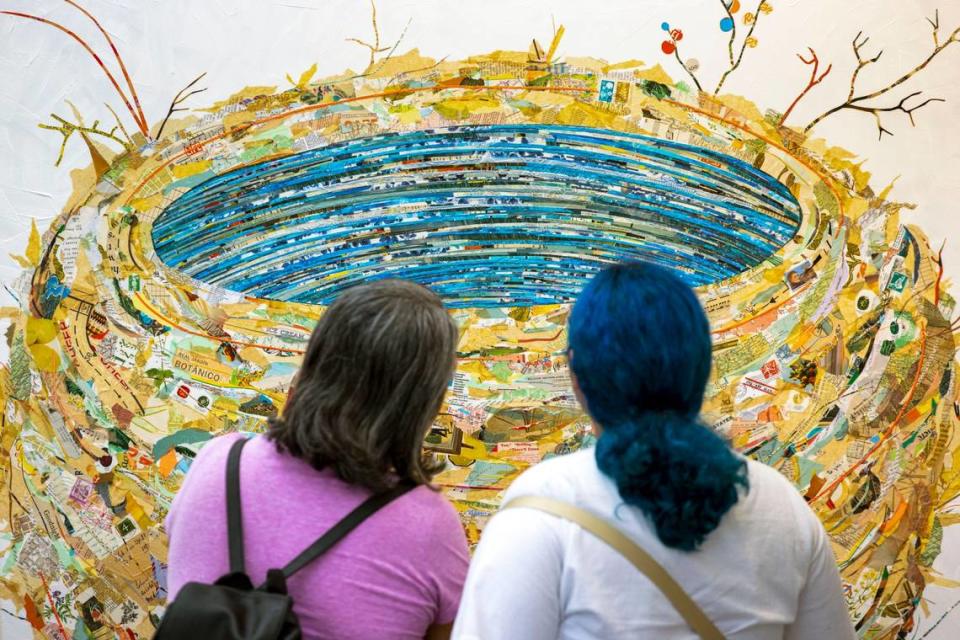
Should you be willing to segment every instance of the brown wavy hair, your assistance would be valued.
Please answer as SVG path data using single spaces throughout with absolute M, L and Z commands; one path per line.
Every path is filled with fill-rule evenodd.
M 267 434 L 279 448 L 310 463 L 316 469 L 332 469 L 341 480 L 381 492 L 399 481 L 426 484 L 441 467 L 422 451 L 423 440 L 439 410 L 455 368 L 458 330 L 439 297 L 424 286 L 401 280 L 381 280 L 348 288 L 327 308 L 312 333 L 306 353 L 281 417 L 271 420 Z

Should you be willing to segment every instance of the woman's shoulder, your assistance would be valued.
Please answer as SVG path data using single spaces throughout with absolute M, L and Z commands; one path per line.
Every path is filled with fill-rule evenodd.
M 210 508 L 218 501 L 222 500 L 225 489 L 224 475 L 228 453 L 233 443 L 243 436 L 236 433 L 231 433 L 212 438 L 203 444 L 189 466 L 179 489 L 173 499 L 165 521 L 169 533 L 174 523 L 178 518 L 178 514 L 181 510 L 199 512 Z
M 391 544 L 396 546 L 396 553 L 404 553 L 420 547 L 449 542 L 451 538 L 458 540 L 462 538 L 465 547 L 465 535 L 458 511 L 442 492 L 430 485 L 419 485 L 381 508 L 371 519 L 371 530 L 389 530 L 391 534 Z M 362 501 L 364 496 L 358 496 L 357 500 Z
M 582 449 L 575 452 L 547 459 L 527 469 L 514 480 L 502 499 L 501 508 L 485 528 L 477 553 L 489 558 L 507 557 L 518 566 L 525 566 L 535 557 L 548 564 L 557 561 L 577 536 L 578 525 L 536 509 L 510 509 L 504 508 L 517 498 L 531 496 L 553 499 L 601 514 L 608 514 L 614 512 L 618 500 L 615 488 L 597 469 L 594 449 Z
M 460 527 L 459 515 L 455 507 L 447 498 L 442 491 L 434 487 L 426 485 L 420 485 L 401 498 L 398 502 L 399 510 L 409 514 L 412 522 L 422 523 L 426 520 L 432 521 L 434 526 Z
M 262 435 L 253 436 L 235 432 L 215 436 L 203 443 L 195 457 L 191 462 L 178 495 L 184 493 L 222 494 L 225 490 L 225 476 L 228 458 L 233 445 L 239 441 L 247 439 L 240 462 L 240 472 L 245 491 L 256 492 L 263 482 L 250 483 L 249 479 L 256 476 L 270 478 L 269 486 L 275 486 L 281 479 L 273 477 L 289 465 L 276 465 L 274 459 L 278 455 L 274 444 Z
M 201 466 L 214 466 L 218 464 L 224 465 L 230 450 L 234 443 L 246 436 L 242 434 L 234 432 L 216 436 L 204 442 L 195 458 L 191 464 L 191 469 Z
M 778 520 L 795 532 L 813 533 L 822 526 L 798 488 L 786 477 L 776 469 L 763 463 L 747 458 L 749 486 L 746 500 L 742 501 L 750 512 L 760 513 L 765 520 L 769 519 L 771 514 L 778 514 Z
M 745 458 L 747 465 L 749 482 L 751 491 L 756 490 L 764 494 L 764 498 L 772 500 L 785 501 L 791 507 L 801 506 L 808 510 L 805 502 L 796 486 L 778 470 L 768 465 L 749 458 Z
M 438 565 L 430 571 L 444 572 L 455 566 L 465 565 L 469 555 L 466 536 L 458 511 L 443 493 L 428 485 L 420 485 L 383 509 L 383 518 L 377 518 L 379 528 L 390 530 L 389 544 L 395 553 L 405 556 L 407 560 L 421 558 L 432 558 L 431 562 Z
M 524 495 L 536 495 L 574 502 L 590 497 L 595 498 L 597 493 L 604 493 L 608 488 L 609 481 L 599 472 L 596 463 L 594 450 L 590 448 L 547 459 L 527 469 L 515 479 L 506 493 L 504 502 Z
M 184 493 L 198 483 L 202 484 L 212 481 L 212 476 L 217 469 L 225 470 L 227 457 L 233 444 L 244 436 L 238 433 L 230 433 L 215 437 L 203 443 L 194 459 L 190 463 L 179 493 Z M 222 472 L 217 477 L 222 477 Z

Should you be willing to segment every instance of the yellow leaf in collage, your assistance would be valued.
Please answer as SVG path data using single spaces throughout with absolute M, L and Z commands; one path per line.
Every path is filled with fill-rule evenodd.
M 22 469 L 29 475 L 33 476 L 36 472 L 36 468 L 30 464 L 23 450 L 22 444 L 18 440 L 16 449 L 18 460 Z
M 308 84 L 317 70 L 318 64 L 314 63 L 312 66 L 302 73 L 297 82 L 296 85 L 299 88 L 305 88 Z
M 57 336 L 57 330 L 56 323 L 49 319 L 29 317 L 26 324 L 26 344 L 28 345 L 49 343 Z
M 135 365 L 141 368 L 145 367 L 147 362 L 152 354 L 153 339 L 150 339 L 146 348 L 139 351 L 138 352 L 135 358 Z
M 38 265 L 40 260 L 40 235 L 37 228 L 35 220 L 31 220 L 31 229 L 25 254 L 28 261 L 34 266 Z
M 19 255 L 11 254 L 8 255 L 13 259 L 19 264 L 21 268 L 28 269 L 32 268 L 33 266 L 27 259 Z
M 474 360 L 465 362 L 458 367 L 462 373 L 471 374 L 477 378 L 479 382 L 487 382 L 495 380 L 496 376 L 485 366 L 483 362 Z
M 41 344 L 34 344 L 29 346 L 31 356 L 39 370 L 46 372 L 54 372 L 58 371 L 60 364 L 60 358 L 58 352 L 48 346 Z

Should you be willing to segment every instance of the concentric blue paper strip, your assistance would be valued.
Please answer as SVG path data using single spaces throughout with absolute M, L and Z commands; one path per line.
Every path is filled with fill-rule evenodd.
M 327 304 L 346 286 L 376 278 L 403 277 L 431 286 L 453 307 L 545 304 L 572 300 L 588 278 L 606 264 L 629 259 L 646 259 L 675 268 L 694 286 L 730 277 L 758 264 L 792 238 L 801 221 L 800 207 L 784 185 L 748 164 L 712 150 L 632 134 L 570 126 L 500 125 L 470 126 L 380 135 L 331 145 L 224 173 L 191 188 L 163 211 L 153 226 L 153 244 L 163 262 L 201 280 L 263 298 Z

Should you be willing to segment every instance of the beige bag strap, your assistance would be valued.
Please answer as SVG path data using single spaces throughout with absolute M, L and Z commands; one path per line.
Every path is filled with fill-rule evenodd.
M 605 542 L 628 560 L 642 573 L 654 583 L 688 624 L 703 640 L 724 640 L 724 636 L 698 606 L 664 568 L 645 551 L 617 529 L 604 520 L 588 512 L 561 501 L 539 496 L 522 496 L 509 502 L 502 509 L 525 507 L 535 509 L 573 522 Z

